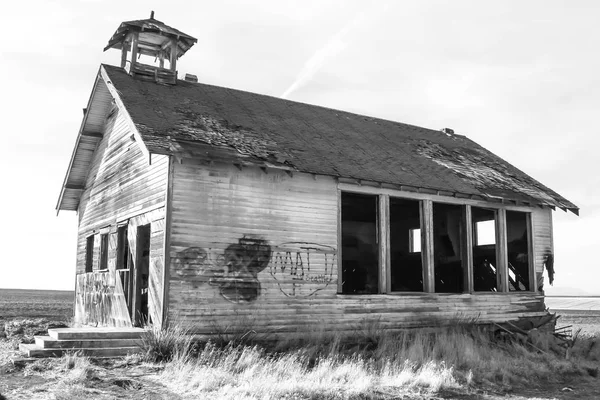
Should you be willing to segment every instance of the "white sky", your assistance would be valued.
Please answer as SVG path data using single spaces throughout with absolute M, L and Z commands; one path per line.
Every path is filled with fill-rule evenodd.
M 118 64 L 119 51 L 101 52 L 121 21 L 148 18 L 152 9 L 156 18 L 197 38 L 198 42 L 178 63 L 179 74 L 195 73 L 201 82 L 242 89 L 350 111 L 437 129 L 449 127 L 483 145 L 581 207 L 581 218 L 559 210 L 555 214 L 555 293 L 571 289 L 600 295 L 600 263 L 594 252 L 600 248 L 600 163 L 597 149 L 600 144 L 597 116 L 600 105 L 600 4 L 596 1 L 336 1 L 203 1 L 199 2 L 47 1 L 33 0 L 2 5 L 3 39 L 0 44 L 2 143 L 0 147 L 1 208 L 5 214 L 0 248 L 0 288 L 73 289 L 77 219 L 75 213 L 62 212 L 58 218 L 54 209 L 99 63 Z

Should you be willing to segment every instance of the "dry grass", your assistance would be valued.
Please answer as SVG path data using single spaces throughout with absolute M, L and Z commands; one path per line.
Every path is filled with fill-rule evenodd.
M 48 382 L 36 389 L 55 399 L 114 398 L 119 396 L 160 394 L 167 398 L 272 399 L 387 399 L 403 397 L 427 398 L 440 391 L 467 392 L 476 388 L 496 391 L 562 382 L 569 379 L 593 379 L 598 376 L 600 357 L 600 336 L 580 336 L 565 359 L 565 349 L 554 347 L 546 335 L 539 337 L 535 349 L 529 344 L 499 340 L 488 332 L 467 324 L 458 324 L 433 330 L 415 330 L 392 333 L 381 328 L 378 324 L 364 322 L 351 338 L 316 330 L 310 335 L 297 335 L 294 339 L 273 341 L 257 341 L 258 335 L 230 335 L 233 341 L 194 344 L 189 330 L 176 325 L 166 330 L 155 329 L 144 340 L 146 353 L 111 362 L 108 368 L 100 362 L 75 354 L 68 354 L 59 359 L 40 360 L 26 366 L 22 372 L 28 380 L 34 374 Z
M 185 360 L 190 356 L 194 349 L 193 337 L 189 334 L 189 330 L 178 324 L 173 324 L 164 329 L 157 327 L 152 327 L 142 336 L 140 345 L 143 350 L 142 360 L 149 362 L 167 362 L 175 358 L 179 360 Z
M 570 359 L 566 360 L 563 352 L 554 353 L 549 345 L 540 351 L 527 344 L 497 341 L 488 332 L 472 327 L 458 325 L 433 331 L 417 330 L 391 334 L 382 330 L 372 329 L 357 341 L 349 341 L 339 336 L 320 333 L 303 340 L 251 345 L 231 343 L 225 346 L 207 342 L 195 357 L 174 358 L 158 378 L 172 391 L 185 397 L 235 399 L 317 398 L 322 399 L 382 398 L 437 392 L 447 389 L 465 389 L 474 386 L 498 389 L 557 381 L 570 377 L 596 376 L 598 372 L 597 360 L 600 355 L 600 337 L 579 339 L 570 352 Z

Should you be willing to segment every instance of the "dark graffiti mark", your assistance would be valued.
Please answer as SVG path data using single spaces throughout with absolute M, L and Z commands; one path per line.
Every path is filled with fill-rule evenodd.
M 191 247 L 178 253 L 178 257 L 174 260 L 175 270 L 177 275 L 183 278 L 190 278 L 198 276 L 203 276 L 207 269 L 211 268 L 212 264 L 209 259 L 207 251 L 199 247 Z
M 299 296 L 308 297 L 313 295 L 319 291 L 325 289 L 328 285 L 334 281 L 333 274 L 336 263 L 336 250 L 332 247 L 314 243 L 300 242 L 289 242 L 283 244 L 275 249 L 270 268 L 270 273 L 277 283 L 281 292 L 288 297 L 294 297 Z M 322 284 L 316 287 L 313 285 L 305 285 L 306 282 Z M 320 265 L 319 269 L 315 271 L 314 265 Z M 313 269 L 311 272 L 311 258 Z
M 178 253 L 174 260 L 174 271 L 182 279 L 192 284 L 195 288 L 205 284 L 218 287 L 222 297 L 233 303 L 246 303 L 255 301 L 261 293 L 261 284 L 257 275 L 269 266 L 269 272 L 283 294 L 289 297 L 308 297 L 325 288 L 334 281 L 334 274 L 337 254 L 335 248 L 314 243 L 298 242 L 289 242 L 273 248 L 266 240 L 246 235 L 227 247 L 221 254 L 219 250 L 191 247 Z
M 271 256 L 271 247 L 264 239 L 254 239 L 245 237 L 240 239 L 237 244 L 232 244 L 226 248 L 224 252 L 222 265 L 224 266 L 222 273 L 214 276 L 210 279 L 209 283 L 219 287 L 221 295 L 227 300 L 236 303 L 252 302 L 258 298 L 261 286 L 257 277 L 258 273 L 265 269 L 269 263 Z

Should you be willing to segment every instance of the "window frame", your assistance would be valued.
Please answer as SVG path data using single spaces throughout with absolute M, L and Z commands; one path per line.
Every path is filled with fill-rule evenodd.
M 109 241 L 109 233 L 101 233 L 100 236 L 100 248 L 99 255 L 98 272 L 103 271 L 108 271 L 108 263 Z
M 380 281 L 379 294 L 408 295 L 437 294 L 445 295 L 446 293 L 435 293 L 435 277 L 433 247 L 433 203 L 443 203 L 463 206 L 462 228 L 464 228 L 464 243 L 461 247 L 463 262 L 463 277 L 464 281 L 463 292 L 455 295 L 468 294 L 480 295 L 491 294 L 537 293 L 537 279 L 535 271 L 535 238 L 532 220 L 533 210 L 531 206 L 515 205 L 509 205 L 505 203 L 493 203 L 469 198 L 455 197 L 451 198 L 432 193 L 420 193 L 387 188 L 363 185 L 359 186 L 352 183 L 339 182 L 337 191 L 338 205 L 338 295 L 342 295 L 341 287 L 342 257 L 341 234 L 341 196 L 342 192 L 373 195 L 379 196 L 379 209 L 377 223 L 379 227 Z M 419 201 L 421 209 L 421 247 L 423 267 L 423 292 L 409 292 L 391 291 L 390 232 L 390 198 L 398 198 Z M 473 229 L 471 207 L 478 207 L 492 209 L 496 212 L 496 253 L 498 268 L 498 292 L 474 292 L 473 287 L 473 256 L 474 234 Z M 530 290 L 515 292 L 509 290 L 508 273 L 506 214 L 506 210 L 523 212 L 527 215 L 528 225 L 529 267 Z

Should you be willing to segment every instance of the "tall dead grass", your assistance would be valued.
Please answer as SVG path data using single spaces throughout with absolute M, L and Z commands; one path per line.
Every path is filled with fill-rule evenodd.
M 568 360 L 561 353 L 553 353 L 550 348 L 540 351 L 526 344 L 497 341 L 489 332 L 470 326 L 459 325 L 433 330 L 415 330 L 396 333 L 390 333 L 380 329 L 371 329 L 369 334 L 348 339 L 337 335 L 317 333 L 313 336 L 287 341 L 241 344 L 232 342 L 224 346 L 206 342 L 194 357 L 175 357 L 167 364 L 160 378 L 171 390 L 182 395 L 203 398 L 240 399 L 317 398 L 322 399 L 355 398 L 379 398 L 389 396 L 398 396 L 478 385 L 503 387 L 561 380 L 569 376 L 594 376 L 598 371 L 598 338 L 579 339 Z

